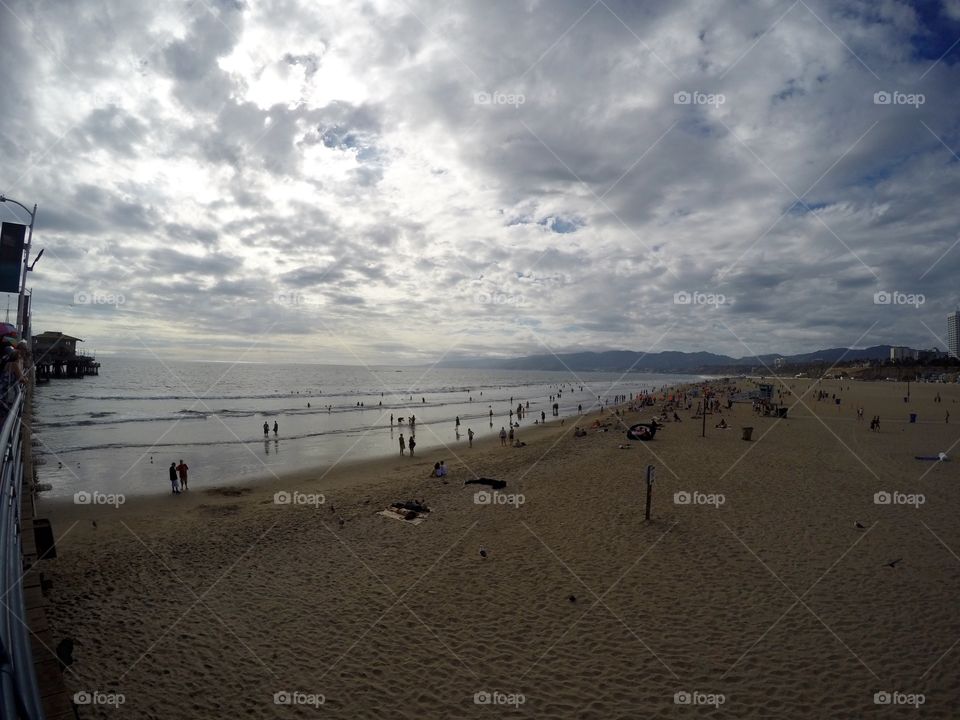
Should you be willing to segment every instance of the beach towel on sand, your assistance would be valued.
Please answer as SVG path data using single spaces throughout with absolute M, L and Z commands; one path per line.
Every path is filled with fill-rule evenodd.
M 465 481 L 465 484 L 475 484 L 486 485 L 496 490 L 506 487 L 506 481 L 498 480 L 487 478 L 478 478 Z

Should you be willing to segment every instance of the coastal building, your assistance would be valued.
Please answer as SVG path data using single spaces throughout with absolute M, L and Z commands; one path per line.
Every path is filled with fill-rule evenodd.
M 892 346 L 890 349 L 890 361 L 899 361 L 901 362 L 918 359 L 918 351 L 905 346 Z
M 960 358 L 960 309 L 947 316 L 947 331 L 948 351 L 951 357 Z
M 81 378 L 87 375 L 97 375 L 100 365 L 93 356 L 77 351 L 76 343 L 84 341 L 60 332 L 48 331 L 32 337 L 31 349 L 37 382 L 43 382 L 53 377 Z

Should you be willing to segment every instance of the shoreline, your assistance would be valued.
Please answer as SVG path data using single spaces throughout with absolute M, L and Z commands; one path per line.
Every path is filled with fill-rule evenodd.
M 584 423 L 552 423 L 521 434 L 526 448 L 501 448 L 493 437 L 452 459 L 446 483 L 428 475 L 439 453 L 338 466 L 325 476 L 284 477 L 231 496 L 200 488 L 175 498 L 146 498 L 118 508 L 62 506 L 54 516 L 59 555 L 43 567 L 52 584 L 50 624 L 55 636 L 78 640 L 77 661 L 67 675 L 68 689 L 124 693 L 125 702 L 111 717 L 276 717 L 275 694 L 290 691 L 323 698 L 324 713 L 351 718 L 489 717 L 489 709 L 473 700 L 480 692 L 524 695 L 517 717 L 675 716 L 678 692 L 723 695 L 725 711 L 739 717 L 859 717 L 877 712 L 874 695 L 884 689 L 923 695 L 925 716 L 951 718 L 960 699 L 960 652 L 949 652 L 958 632 L 954 601 L 960 590 L 960 565 L 948 548 L 959 548 L 957 464 L 915 460 L 960 442 L 955 424 L 908 424 L 906 410 L 930 417 L 960 402 L 960 387 L 917 387 L 907 409 L 896 386 L 829 383 L 824 390 L 844 394 L 841 406 L 807 395 L 785 420 L 756 416 L 747 403 L 707 418 L 707 430 L 684 409 L 649 442 L 625 442 L 624 428 L 605 411 L 608 433 L 592 429 L 595 413 Z M 504 480 L 513 504 L 484 503 L 464 480 L 475 475 Z M 432 512 L 417 526 L 379 515 L 393 501 L 423 500 Z M 272 492 L 295 489 L 327 495 L 322 505 L 276 505 Z M 651 521 L 644 521 L 645 467 L 656 466 Z M 859 404 L 884 420 L 878 433 L 853 417 Z M 656 405 L 621 418 L 624 426 L 659 412 Z M 741 426 L 754 427 L 753 442 L 741 440 Z M 577 424 L 589 426 L 585 438 L 572 435 Z M 416 688 L 398 702 L 397 688 Z M 721 415 L 733 429 L 715 428 Z

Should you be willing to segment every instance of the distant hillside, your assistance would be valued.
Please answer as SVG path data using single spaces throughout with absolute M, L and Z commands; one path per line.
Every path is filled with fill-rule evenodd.
M 709 373 L 711 369 L 730 368 L 772 367 L 776 357 L 783 357 L 790 365 L 820 362 L 830 365 L 839 361 L 881 360 L 888 359 L 891 345 L 881 345 L 863 349 L 833 348 L 795 355 L 784 355 L 772 354 L 739 358 L 705 352 L 688 353 L 676 351 L 666 351 L 648 354 L 643 352 L 619 350 L 602 352 L 584 352 L 552 355 L 546 354 L 512 358 L 483 358 L 448 360 L 439 363 L 440 367 L 490 369 L 530 370 L 623 372 L 629 370 L 637 372 Z

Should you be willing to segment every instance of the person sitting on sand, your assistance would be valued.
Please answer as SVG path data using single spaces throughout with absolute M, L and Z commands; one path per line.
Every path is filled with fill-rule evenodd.
M 718 423 L 715 427 L 719 429 L 726 429 L 729 427 L 728 426 L 725 419 L 721 419 L 720 423 Z
M 440 461 L 439 466 L 438 477 L 445 477 L 448 473 L 448 469 L 445 465 L 444 461 Z
M 430 474 L 430 476 L 440 477 L 441 476 L 440 469 L 440 463 L 436 462 Z

